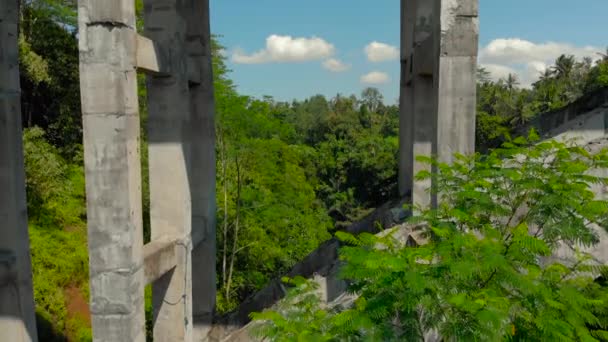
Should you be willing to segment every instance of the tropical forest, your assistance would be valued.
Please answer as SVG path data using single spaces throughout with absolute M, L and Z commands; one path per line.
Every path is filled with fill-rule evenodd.
M 345 265 L 342 276 L 349 281 L 349 291 L 359 296 L 350 307 L 340 308 L 327 306 L 315 295 L 316 285 L 303 278 L 283 279 L 290 292 L 276 308 L 252 314 L 259 340 L 282 341 L 427 341 L 431 332 L 442 335 L 445 341 L 608 341 L 608 274 L 605 266 L 590 266 L 583 261 L 570 265 L 541 261 L 551 256 L 560 240 L 589 245 L 599 243 L 590 223 L 608 229 L 608 201 L 593 198 L 590 184 L 608 184 L 608 179 L 587 171 L 608 166 L 608 153 L 588 151 L 565 142 L 543 141 L 533 130 L 521 136 L 519 129 L 543 113 L 555 111 L 608 87 L 608 49 L 597 51 L 594 57 L 578 58 L 565 52 L 525 87 L 515 73 L 499 79 L 481 65 L 477 71 L 476 153 L 447 166 L 432 158 L 422 160 L 438 172 L 416 174 L 417 179 L 435 178 L 442 205 L 420 211 L 410 224 L 423 227 L 427 244 L 412 248 L 396 243 L 390 235 L 346 234 L 345 229 L 398 195 L 399 103 L 385 98 L 380 90 L 371 85 L 354 94 L 317 95 L 288 102 L 241 93 L 232 77 L 221 33 L 212 35 L 216 138 L 217 265 L 217 315 L 228 314 L 274 278 L 281 277 L 322 243 L 334 237 L 341 241 L 340 255 Z M 22 118 L 29 232 L 39 341 L 87 341 L 92 339 L 89 307 L 87 225 L 79 78 L 79 63 L 76 3 L 72 0 L 30 0 L 21 2 L 19 36 Z M 147 117 L 145 75 L 139 75 L 139 101 L 140 105 L 144 240 L 150 241 L 150 210 L 146 130 Z M 151 289 L 146 290 L 146 316 L 152 317 Z M 140 29 L 142 4 L 137 1 Z M 520 215 L 520 206 L 527 206 L 527 214 Z

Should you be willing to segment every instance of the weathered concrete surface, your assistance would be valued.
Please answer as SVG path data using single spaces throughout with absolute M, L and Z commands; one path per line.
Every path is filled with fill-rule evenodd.
M 451 162 L 454 153 L 468 154 L 474 152 L 476 93 L 475 79 L 478 37 L 478 0 L 440 0 L 434 1 L 402 0 L 401 5 L 402 24 L 401 29 L 401 57 L 400 134 L 399 190 L 401 195 L 406 195 L 411 189 L 412 202 L 415 206 L 426 207 L 436 205 L 436 196 L 429 194 L 430 181 L 414 181 L 413 177 L 420 171 L 435 172 L 429 165 L 415 160 L 415 156 L 434 156 L 444 162 Z
M 136 69 L 136 42 L 134 2 L 129 0 L 98 1 L 94 0 L 78 0 L 81 99 L 83 119 L 84 152 L 87 204 L 88 240 L 89 249 L 91 314 L 94 341 L 144 341 L 144 286 L 141 184 L 141 173 L 139 147 L 140 141 Z
M 572 138 L 582 139 L 582 141 L 588 142 L 603 137 L 608 130 L 608 87 L 606 87 L 585 95 L 576 101 L 562 108 L 537 116 L 528 123 L 522 125 L 516 129 L 517 134 L 522 135 L 527 135 L 531 128 L 535 129 L 541 138 L 544 139 L 551 137 Z
M 413 165 L 414 161 L 413 146 L 413 136 L 414 132 L 413 121 L 414 97 L 412 81 L 413 40 L 412 40 L 415 22 L 415 3 L 410 0 L 401 0 L 400 25 L 400 38 L 401 42 L 400 57 L 401 68 L 400 77 L 400 90 L 399 105 L 400 109 L 399 120 L 399 168 L 398 181 L 399 195 L 403 197 L 411 193 L 413 178 Z
M 143 250 L 144 258 L 144 264 L 145 284 L 150 284 L 156 281 L 177 266 L 177 254 L 182 252 L 178 250 L 178 241 L 165 237 L 163 238 L 158 238 L 145 245 Z
M 160 0 L 149 0 L 144 3 L 145 36 L 151 39 L 166 55 L 167 76 L 151 74 L 147 75 L 149 160 L 151 239 L 155 240 L 167 236 L 181 241 L 176 254 L 177 266 L 153 283 L 153 328 L 155 341 L 192 341 L 192 268 L 191 249 L 192 214 L 191 187 L 189 175 L 191 162 L 191 129 L 188 80 L 186 40 L 187 30 L 186 18 L 189 8 L 186 1 Z
M 209 0 L 193 1 L 187 17 L 188 76 L 190 88 L 190 132 L 192 140 L 192 158 L 190 168 L 190 184 L 192 191 L 192 237 L 193 241 L 192 262 L 192 293 L 193 337 L 195 341 L 204 341 L 208 339 L 215 307 L 216 291 L 216 202 L 215 121 L 215 108 L 212 67 Z
M 28 234 L 22 140 L 18 51 L 17 45 L 19 12 L 17 0 L 0 0 L 0 335 L 4 341 L 36 341 L 37 339 L 29 242 Z

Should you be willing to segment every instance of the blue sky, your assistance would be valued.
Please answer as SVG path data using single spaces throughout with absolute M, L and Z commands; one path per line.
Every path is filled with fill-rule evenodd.
M 225 46 L 229 66 L 233 71 L 231 75 L 241 93 L 255 96 L 270 95 L 279 100 L 301 99 L 319 93 L 327 96 L 359 94 L 364 87 L 372 85 L 380 89 L 388 102 L 396 102 L 398 97 L 399 67 L 395 54 L 399 44 L 399 0 L 210 0 L 212 33 L 224 35 L 220 42 Z M 608 43 L 608 0 L 480 0 L 480 64 L 490 70 L 496 78 L 515 72 L 524 86 L 530 84 L 537 74 L 546 67 L 561 53 L 597 57 L 595 51 L 604 51 Z

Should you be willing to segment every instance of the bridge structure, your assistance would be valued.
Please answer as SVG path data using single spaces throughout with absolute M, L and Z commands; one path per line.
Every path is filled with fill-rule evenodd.
M 94 341 L 145 341 L 144 287 L 151 283 L 153 290 L 153 330 L 155 341 L 213 341 L 212 328 L 216 291 L 215 260 L 215 150 L 214 101 L 208 0 L 144 0 L 144 31 L 136 30 L 135 0 L 78 0 L 78 30 L 90 276 L 90 307 Z M 415 181 L 413 175 L 429 166 L 415 161 L 414 155 L 435 156 L 448 163 L 456 152 L 466 154 L 474 152 L 476 89 L 475 79 L 478 41 L 478 0 L 401 0 L 401 49 L 399 195 L 420 206 L 436 205 L 436 200 L 426 191 L 432 184 Z M 0 0 L 0 331 L 11 341 L 37 341 L 28 236 L 21 128 L 19 70 L 17 43 L 19 14 L 18 0 Z M 151 242 L 144 244 L 142 228 L 142 201 L 138 72 L 146 74 L 149 156 Z

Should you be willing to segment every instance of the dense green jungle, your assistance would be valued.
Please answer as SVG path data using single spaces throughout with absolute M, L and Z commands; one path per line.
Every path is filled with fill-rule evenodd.
M 220 314 L 235 309 L 240 302 L 274 277 L 281 275 L 324 241 L 396 195 L 399 109 L 397 103 L 387 103 L 376 88 L 367 88 L 355 95 L 337 94 L 330 98 L 320 95 L 290 102 L 277 101 L 270 97 L 257 98 L 238 93 L 222 53 L 222 37 L 213 36 L 213 67 L 216 104 L 217 206 L 217 309 Z M 78 341 L 91 339 L 88 312 L 88 265 L 78 58 L 74 0 L 31 0 L 22 3 L 19 40 L 27 197 L 35 298 L 40 341 Z M 514 128 L 533 119 L 538 114 L 565 106 L 584 94 L 608 85 L 608 51 L 604 51 L 603 58 L 595 62 L 590 59 L 577 60 L 572 56 L 562 54 L 530 88 L 521 88 L 515 75 L 495 81 L 485 69 L 479 69 L 476 143 L 479 151 L 490 151 L 505 142 Z M 149 238 L 149 199 L 147 181 L 146 106 L 145 77 L 140 78 L 141 149 L 143 174 L 145 237 Z

